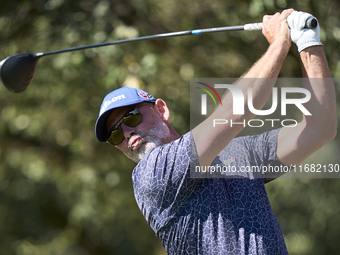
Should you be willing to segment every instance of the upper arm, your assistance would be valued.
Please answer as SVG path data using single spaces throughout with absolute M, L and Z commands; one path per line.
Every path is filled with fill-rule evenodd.
M 294 127 L 287 126 L 280 129 L 278 136 L 277 153 L 277 157 L 283 164 L 288 165 L 295 165 L 299 164 L 313 153 L 319 149 L 333 138 L 332 134 L 328 134 L 327 131 L 323 131 L 322 129 L 314 127 L 313 125 L 307 124 L 305 119 Z

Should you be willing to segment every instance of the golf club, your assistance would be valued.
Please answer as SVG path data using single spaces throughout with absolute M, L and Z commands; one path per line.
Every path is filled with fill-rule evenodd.
M 41 57 L 56 54 L 67 52 L 111 45 L 120 44 L 137 41 L 171 37 L 187 35 L 196 35 L 206 33 L 230 31 L 243 30 L 262 30 L 262 23 L 250 23 L 250 24 L 212 28 L 199 29 L 175 32 L 165 33 L 153 35 L 107 42 L 82 46 L 48 52 L 15 54 L 6 58 L 0 62 L 0 76 L 6 88 L 12 92 L 17 93 L 25 91 L 33 80 L 35 74 L 38 61 Z M 309 18 L 306 23 L 306 28 L 315 28 L 317 25 L 317 20 L 314 18 Z

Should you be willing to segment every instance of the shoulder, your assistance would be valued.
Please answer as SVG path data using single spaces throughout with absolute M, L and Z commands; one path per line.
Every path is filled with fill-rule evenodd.
M 163 168 L 167 165 L 173 165 L 177 161 L 181 162 L 185 161 L 186 162 L 190 156 L 191 146 L 191 132 L 188 132 L 176 140 L 166 144 L 159 146 L 152 150 L 144 156 L 142 160 L 138 163 L 133 172 L 133 176 L 137 174 L 141 171 L 145 174 L 146 170 L 149 171 L 155 168 Z
M 264 132 L 260 134 L 244 136 L 233 139 L 234 144 L 235 143 L 239 143 L 250 144 L 253 146 L 259 145 L 257 146 L 265 145 L 276 144 L 277 143 L 278 135 L 280 128 L 278 129 L 276 129 Z
M 161 157 L 166 157 L 168 158 L 181 156 L 182 154 L 187 155 L 185 154 L 189 154 L 190 149 L 191 137 L 191 132 L 188 132 L 180 137 L 178 139 L 166 144 L 159 146 L 152 150 L 147 154 L 145 156 L 139 163 L 138 165 L 142 165 L 148 162 L 153 161 L 160 158 Z
M 239 161 L 243 159 L 253 159 L 260 158 L 263 160 L 270 158 L 275 159 L 276 155 L 277 141 L 279 129 L 274 129 L 276 130 L 267 131 L 260 134 L 243 136 L 237 137 L 230 142 L 227 147 L 223 149 L 219 155 L 220 158 L 227 158 L 229 162 L 231 157 L 236 160 L 234 161 Z

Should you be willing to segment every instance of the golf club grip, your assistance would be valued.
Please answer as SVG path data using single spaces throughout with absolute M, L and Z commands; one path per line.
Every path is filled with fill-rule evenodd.
M 262 30 L 263 26 L 262 23 L 253 23 L 249 24 L 245 24 L 244 26 L 244 30 L 249 30 L 247 31 L 256 30 Z M 310 18 L 306 20 L 306 24 L 304 28 L 307 28 L 312 29 L 316 28 L 318 23 L 316 18 Z

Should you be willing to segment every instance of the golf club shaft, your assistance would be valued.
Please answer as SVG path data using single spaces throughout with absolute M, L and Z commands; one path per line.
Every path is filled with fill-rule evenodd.
M 231 26 L 212 28 L 199 29 L 183 31 L 166 33 L 159 34 L 139 37 L 134 38 L 111 41 L 107 42 L 76 47 L 60 50 L 48 52 L 34 53 L 35 57 L 39 57 L 49 55 L 80 50 L 117 44 L 121 44 L 130 42 L 146 40 L 153 39 L 173 37 L 179 36 L 190 35 L 196 35 L 206 33 L 232 31 L 247 30 L 245 31 L 258 30 L 262 30 L 262 23 L 250 23 L 248 24 L 235 26 Z M 317 20 L 314 18 L 309 18 L 306 23 L 306 28 L 315 28 L 317 25 Z
M 245 25 L 240 25 L 238 26 L 231 26 L 212 28 L 200 29 L 183 31 L 166 33 L 159 34 L 139 37 L 127 39 L 112 41 L 101 43 L 82 46 L 76 47 L 60 50 L 48 52 L 40 53 L 34 53 L 37 57 L 67 52 L 86 49 L 111 45 L 120 44 L 131 42 L 138 41 L 153 39 L 173 37 L 179 36 L 190 35 L 196 35 L 206 33 L 229 31 L 244 30 Z M 252 24 L 247 24 L 250 25 Z M 258 28 L 261 29 L 263 28 Z

